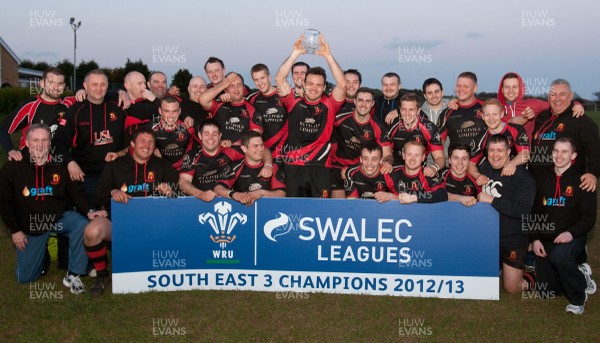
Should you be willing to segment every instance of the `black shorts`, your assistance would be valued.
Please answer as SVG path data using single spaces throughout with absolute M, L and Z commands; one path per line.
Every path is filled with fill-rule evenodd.
M 345 184 L 341 174 L 342 168 L 332 167 L 331 169 L 332 189 L 333 190 L 345 190 L 344 186 Z
M 512 248 L 500 246 L 500 260 L 501 264 L 504 263 L 512 267 L 523 270 L 525 269 L 525 262 L 527 254 L 528 248 L 528 244 L 522 247 Z
M 329 168 L 318 166 L 301 166 L 285 165 L 286 191 L 286 197 L 300 197 L 331 198 L 332 185 L 331 176 L 331 172 Z

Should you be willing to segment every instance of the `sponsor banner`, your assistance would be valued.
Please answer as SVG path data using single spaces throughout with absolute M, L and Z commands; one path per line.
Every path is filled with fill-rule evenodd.
M 244 206 L 232 200 L 219 198 L 208 204 L 194 198 L 133 198 L 126 205 L 113 203 L 113 291 L 117 293 L 157 290 L 228 289 L 267 291 L 295 291 L 481 299 L 498 299 L 498 213 L 486 203 L 467 208 L 458 203 L 450 203 L 401 205 L 395 202 L 383 204 L 370 200 L 306 199 L 261 199 L 252 206 Z

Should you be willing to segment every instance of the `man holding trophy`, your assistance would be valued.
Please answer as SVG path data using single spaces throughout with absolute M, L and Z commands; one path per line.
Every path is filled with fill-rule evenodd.
M 277 92 L 288 112 L 288 128 L 281 156 L 285 165 L 285 173 L 287 182 L 287 197 L 320 197 L 327 198 L 331 197 L 331 180 L 329 155 L 331 151 L 331 137 L 336 114 L 342 106 L 345 99 L 346 81 L 342 70 L 331 53 L 329 46 L 325 41 L 321 33 L 317 38 L 315 30 L 307 30 L 295 43 L 291 55 L 284 61 L 276 75 Z M 299 56 L 308 53 L 313 53 L 324 57 L 336 81 L 336 85 L 329 96 L 324 95 L 326 84 L 326 77 L 325 70 L 320 67 L 313 67 L 308 70 L 305 77 L 303 97 L 295 97 L 292 88 L 286 79 Z

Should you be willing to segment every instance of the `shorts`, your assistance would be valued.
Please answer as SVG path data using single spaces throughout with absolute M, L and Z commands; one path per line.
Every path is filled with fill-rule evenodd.
M 285 165 L 286 191 L 286 197 L 303 197 L 326 198 L 331 198 L 331 187 L 332 183 L 331 178 L 331 172 L 329 168 L 318 166 L 305 166 Z
M 333 190 L 345 190 L 344 186 L 345 184 L 341 174 L 341 168 L 333 167 L 331 169 L 332 189 Z
M 525 269 L 525 262 L 527 254 L 528 248 L 527 244 L 523 247 L 511 248 L 500 246 L 500 260 L 501 264 L 504 263 L 512 267 L 523 270 Z

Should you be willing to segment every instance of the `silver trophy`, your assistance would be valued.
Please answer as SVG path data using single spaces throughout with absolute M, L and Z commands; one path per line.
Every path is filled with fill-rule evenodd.
M 320 33 L 318 30 L 314 29 L 308 29 L 304 32 L 303 39 L 303 44 L 306 50 L 307 55 L 308 54 L 315 54 L 315 52 L 319 50 L 320 46 L 320 41 L 319 37 Z

